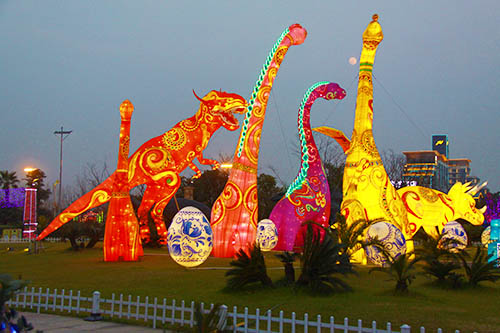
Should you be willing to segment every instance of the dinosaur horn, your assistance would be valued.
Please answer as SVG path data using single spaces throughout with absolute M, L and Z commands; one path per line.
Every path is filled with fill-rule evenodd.
M 197 95 L 194 90 L 193 88 L 193 93 L 196 98 L 201 102 L 204 102 L 204 100 Z
M 474 187 L 466 192 L 467 193 L 473 195 L 474 195 L 478 192 L 488 184 L 487 180 L 486 182 L 482 183 L 484 184 L 474 186 Z
M 486 205 L 482 207 L 483 208 L 478 209 L 483 215 L 486 211 L 487 207 Z

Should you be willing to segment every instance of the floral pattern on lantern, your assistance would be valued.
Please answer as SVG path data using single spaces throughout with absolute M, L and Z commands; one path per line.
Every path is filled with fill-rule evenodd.
M 170 255 L 174 261 L 183 266 L 188 267 L 194 267 L 203 263 L 209 256 L 213 246 L 212 230 L 209 221 L 203 213 L 198 209 L 192 206 L 188 206 L 180 210 L 174 217 L 168 231 L 168 248 Z
M 278 232 L 276 227 L 272 220 L 268 219 L 262 219 L 257 225 L 257 234 L 256 239 L 262 251 L 269 251 L 273 249 L 277 245 L 278 239 Z

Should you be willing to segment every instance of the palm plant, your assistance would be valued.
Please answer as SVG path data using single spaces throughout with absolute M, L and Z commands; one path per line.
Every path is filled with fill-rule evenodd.
M 336 290 L 343 290 L 348 291 L 353 289 L 347 283 L 334 275 L 339 274 L 346 275 L 354 272 L 348 256 L 344 249 L 344 245 L 336 242 L 327 231 L 322 239 L 319 230 L 313 230 L 311 222 L 307 226 L 306 237 L 304 243 L 304 250 L 301 259 L 301 274 L 297 281 L 297 285 L 308 286 L 313 292 L 330 293 Z
M 412 281 L 416 278 L 415 265 L 419 260 L 419 258 L 415 258 L 411 259 L 413 255 L 412 253 L 407 253 L 394 257 L 385 251 L 382 252 L 386 258 L 386 262 L 385 266 L 381 267 L 376 267 L 372 268 L 369 272 L 376 271 L 387 273 L 392 279 L 396 281 L 395 293 L 408 293 L 409 287 Z
M 485 281 L 495 282 L 500 279 L 500 269 L 496 267 L 498 263 L 496 260 L 489 261 L 490 257 L 482 246 L 477 246 L 475 254 L 472 258 L 470 264 L 467 260 L 467 256 L 463 252 L 459 257 L 461 262 L 464 269 L 468 284 L 471 286 L 477 286 L 480 282 Z
M 456 240 L 449 238 L 443 238 L 443 234 L 441 234 L 436 238 L 430 236 L 425 239 L 422 244 L 415 252 L 418 257 L 424 262 L 423 268 L 424 274 L 435 277 L 438 283 L 442 284 L 447 281 L 451 282 L 454 287 L 458 287 L 461 277 L 461 275 L 455 271 L 460 268 L 459 257 L 458 253 L 450 251 L 450 249 L 454 248 L 457 242 Z
M 332 225 L 330 232 L 338 238 L 338 242 L 344 245 L 343 249 L 342 251 L 348 254 L 350 259 L 355 252 L 369 246 L 382 246 L 381 242 L 377 239 L 369 240 L 366 239 L 365 234 L 366 230 L 373 224 L 380 220 L 373 220 L 369 221 L 365 220 L 358 220 L 349 225 L 348 225 L 344 216 L 338 213 L 337 213 L 335 221 Z
M 272 282 L 268 275 L 263 254 L 258 244 L 254 243 L 249 249 L 249 255 L 241 248 L 236 254 L 237 259 L 230 262 L 230 265 L 234 267 L 224 274 L 230 277 L 227 281 L 227 287 L 230 289 L 238 289 L 248 284 L 256 282 L 260 282 L 265 286 L 273 286 Z
M 223 332 L 223 328 L 225 325 L 225 321 L 227 313 L 227 309 L 221 304 L 215 304 L 211 310 L 206 314 L 204 312 L 202 308 L 200 303 L 198 303 L 195 308 L 194 319 L 195 317 L 195 325 L 192 330 L 193 333 L 202 333 Z
M 295 261 L 295 259 L 298 254 L 293 252 L 285 251 L 275 256 L 284 264 L 285 274 L 285 279 L 286 283 L 290 284 L 295 282 L 295 271 L 293 265 Z
M 12 188 L 17 188 L 18 186 L 19 181 L 17 177 L 16 172 L 10 172 L 7 170 L 0 170 L 0 187 L 5 190 L 5 201 L 8 202 L 10 201 L 10 193 L 9 189 Z
M 24 332 L 33 329 L 32 325 L 26 321 L 25 317 L 23 316 L 20 317 L 15 324 L 10 321 L 14 320 L 17 316 L 17 312 L 13 309 L 9 309 L 6 302 L 20 290 L 26 286 L 30 282 L 22 280 L 17 280 L 13 279 L 10 275 L 6 274 L 0 274 L 0 332 Z
M 0 185 L 2 189 L 17 188 L 18 186 L 19 181 L 17 177 L 16 172 L 10 172 L 7 170 L 0 170 Z

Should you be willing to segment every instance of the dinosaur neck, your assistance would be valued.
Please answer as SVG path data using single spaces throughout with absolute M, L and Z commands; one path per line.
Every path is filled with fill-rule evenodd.
M 246 169 L 251 168 L 257 168 L 261 133 L 270 92 L 274 81 L 281 64 L 289 48 L 294 42 L 288 27 L 280 36 L 270 52 L 265 62 L 252 92 L 248 107 L 240 134 L 239 142 L 233 160 L 233 166 L 244 165 Z
M 282 33 L 266 60 L 251 96 L 248 109 L 242 127 L 238 144 L 233 159 L 233 164 L 229 178 L 221 195 L 216 200 L 211 211 L 211 221 L 214 242 L 213 255 L 217 257 L 232 257 L 239 248 L 247 249 L 249 244 L 255 240 L 255 235 L 258 218 L 257 181 L 257 168 L 260 138 L 270 91 L 278 70 L 290 46 L 300 44 L 305 40 L 307 33 L 300 25 L 292 25 Z
M 373 140 L 372 130 L 373 120 L 373 109 L 372 105 L 373 99 L 373 90 L 372 73 L 373 65 L 377 48 L 383 37 L 382 31 L 380 26 L 375 19 L 369 25 L 363 34 L 363 48 L 361 52 L 358 87 L 358 93 L 356 103 L 355 119 L 352 139 L 353 143 L 353 149 L 363 147 L 362 141 Z
M 321 164 L 320 156 L 313 137 L 310 125 L 310 111 L 313 104 L 318 97 L 320 97 L 315 91 L 318 87 L 329 83 L 327 82 L 319 82 L 308 89 L 308 90 L 305 94 L 299 109 L 298 116 L 298 126 L 301 154 L 301 164 L 299 172 L 297 176 L 287 190 L 286 194 L 287 196 L 294 192 L 297 188 L 301 186 L 306 179 L 310 167 L 316 166 L 320 168 Z

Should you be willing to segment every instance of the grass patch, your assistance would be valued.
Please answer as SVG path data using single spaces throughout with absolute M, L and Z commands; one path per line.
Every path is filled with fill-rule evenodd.
M 222 303 L 229 306 L 248 307 L 250 312 L 260 307 L 262 312 L 272 308 L 275 315 L 282 309 L 287 315 L 294 311 L 299 318 L 303 318 L 303 313 L 308 311 L 310 319 L 320 314 L 325 318 L 333 315 L 337 322 L 348 316 L 351 323 L 362 318 L 365 327 L 371 326 L 371 321 L 376 320 L 380 329 L 390 320 L 395 331 L 403 324 L 408 324 L 415 330 L 424 325 L 427 331 L 442 328 L 446 333 L 458 329 L 463 332 L 499 331 L 500 319 L 497 312 L 500 307 L 500 283 L 482 283 L 480 287 L 455 290 L 439 288 L 421 275 L 410 285 L 410 294 L 403 296 L 393 295 L 394 281 L 389 281 L 384 274 L 368 274 L 369 267 L 355 266 L 356 274 L 344 278 L 355 291 L 339 293 L 326 297 L 313 297 L 303 289 L 277 284 L 275 288 L 262 288 L 258 285 L 249 286 L 237 292 L 225 292 L 226 279 L 225 274 L 232 258 L 210 258 L 202 265 L 194 269 L 182 268 L 169 257 L 166 249 L 146 249 L 144 258 L 138 262 L 107 263 L 103 261 L 102 245 L 98 244 L 96 248 L 78 252 L 68 251 L 69 243 L 44 243 L 45 250 L 38 254 L 29 254 L 23 250 L 28 245 L 0 243 L 0 273 L 9 273 L 14 277 L 32 281 L 29 286 L 37 287 L 80 290 L 89 296 L 94 290 L 99 290 L 103 297 L 111 297 L 111 293 L 138 296 L 145 296 L 180 300 L 213 303 Z M 275 282 L 284 277 L 283 264 L 271 253 L 265 253 L 269 277 Z M 6 251 L 7 247 L 11 247 L 13 251 Z

